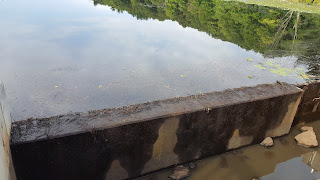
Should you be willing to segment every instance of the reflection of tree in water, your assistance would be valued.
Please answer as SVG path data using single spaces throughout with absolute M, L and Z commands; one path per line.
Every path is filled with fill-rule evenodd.
M 308 65 L 309 67 L 309 72 L 307 73 L 314 75 L 320 75 L 320 38 L 318 38 L 315 43 L 314 41 L 311 46 L 307 46 L 306 50 L 298 57 L 298 63 L 302 63 Z
M 245 4 L 237 2 L 230 2 L 218 0 L 94 0 L 94 4 L 101 4 L 111 6 L 113 9 L 121 12 L 126 11 L 139 19 L 157 19 L 161 21 L 168 19 L 176 21 L 183 27 L 191 27 L 204 32 L 215 38 L 234 43 L 247 50 L 252 50 L 263 54 L 268 57 L 291 55 L 298 56 L 300 60 L 302 57 L 309 57 L 308 62 L 312 62 L 311 54 L 316 53 L 314 48 L 315 44 L 304 43 L 316 39 L 315 34 L 320 33 L 320 15 L 308 14 L 283 10 L 262 6 Z M 319 41 L 314 42 L 319 44 Z
M 309 66 L 308 70 L 309 69 L 308 73 L 314 75 L 320 75 L 320 38 L 314 35 L 320 32 L 319 23 L 314 26 L 307 26 L 308 28 L 313 27 L 310 29 L 302 29 L 302 39 L 298 39 L 298 30 L 299 26 L 303 27 L 306 22 L 302 22 L 302 25 L 299 25 L 300 21 L 300 12 L 296 12 L 296 18 L 294 22 L 293 15 L 294 11 L 288 11 L 285 15 L 281 20 L 280 24 L 276 33 L 274 37 L 274 41 L 269 48 L 269 52 L 265 53 L 270 57 L 273 57 L 289 55 L 297 55 L 298 59 L 297 63 L 305 64 Z M 288 23 L 292 20 L 294 24 L 292 28 L 294 30 L 291 48 L 291 50 L 289 45 L 283 50 L 279 50 L 279 42 L 283 39 L 283 34 L 289 31 Z M 289 41 L 288 37 L 286 40 Z
M 162 9 L 166 6 L 167 2 L 167 0 L 166 0 L 160 4 L 147 4 L 139 3 L 140 6 L 144 6 L 154 8 L 162 8 Z
M 289 23 L 291 20 L 293 13 L 293 11 L 287 11 L 289 12 L 285 14 L 285 15 L 281 20 L 281 22 L 278 28 L 278 31 L 277 31 L 273 40 L 273 43 L 271 44 L 270 49 L 273 49 L 277 47 L 285 32 Z M 296 37 L 296 32 L 295 35 Z M 294 38 L 295 40 L 295 37 Z

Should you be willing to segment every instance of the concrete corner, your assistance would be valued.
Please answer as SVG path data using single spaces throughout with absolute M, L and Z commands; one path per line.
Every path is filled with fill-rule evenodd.
M 0 140 L 0 179 L 3 180 L 16 180 L 15 176 L 10 150 L 10 142 L 11 122 L 11 118 L 6 106 L 5 101 L 5 96 L 4 87 L 2 83 L 0 81 Z

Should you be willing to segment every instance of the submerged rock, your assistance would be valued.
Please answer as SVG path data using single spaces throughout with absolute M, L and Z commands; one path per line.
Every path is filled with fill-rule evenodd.
M 189 166 L 191 169 L 195 168 L 196 165 L 195 162 L 191 162 L 190 164 L 189 162 Z
M 190 169 L 182 165 L 175 167 L 172 172 L 169 176 L 169 178 L 173 179 L 174 180 L 179 180 L 189 176 L 190 172 Z
M 314 147 L 318 146 L 318 142 L 316 138 L 316 136 L 313 130 L 309 130 L 304 132 L 303 132 L 299 134 L 296 136 L 295 137 L 295 138 L 298 143 L 298 145 L 306 147 Z
M 300 129 L 300 131 L 304 132 L 307 131 L 313 131 L 313 127 L 307 126 L 302 126 Z
M 260 144 L 267 147 L 273 146 L 273 141 L 271 137 L 266 137 Z
M 260 178 L 258 177 L 252 177 L 252 179 L 250 180 L 260 180 Z
M 289 144 L 288 143 L 288 141 L 287 140 L 283 138 L 279 138 L 280 142 L 285 145 Z

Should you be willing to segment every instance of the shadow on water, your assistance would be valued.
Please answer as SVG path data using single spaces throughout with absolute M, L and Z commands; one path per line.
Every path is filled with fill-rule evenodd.
M 198 161 L 195 168 L 191 170 L 191 174 L 187 179 L 193 180 L 200 179 L 226 179 L 230 180 L 249 179 L 253 177 L 261 177 L 260 180 L 272 180 L 276 179 L 287 180 L 314 180 L 320 178 L 320 151 L 319 147 L 315 148 L 307 148 L 298 146 L 294 139 L 295 136 L 300 133 L 299 126 L 294 127 L 288 135 L 278 138 L 274 140 L 274 146 L 270 148 L 266 148 L 260 145 L 256 145 L 241 149 L 218 156 Z M 165 171 L 141 178 L 141 180 L 155 180 L 166 179 L 171 172 L 171 170 L 165 170 Z M 306 124 L 313 127 L 318 139 L 320 139 L 320 121 L 318 121 Z

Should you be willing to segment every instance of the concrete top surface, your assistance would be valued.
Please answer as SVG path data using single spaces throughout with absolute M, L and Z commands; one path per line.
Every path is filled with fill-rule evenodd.
M 221 21 L 216 26 L 220 31 L 214 32 L 209 29 L 201 29 L 204 25 L 187 24 L 192 18 L 182 20 L 159 10 L 155 15 L 155 8 L 140 6 L 135 8 L 126 0 L 123 6 L 115 7 L 116 0 L 105 1 L 111 5 L 84 0 L 56 1 L 38 0 L 10 1 L 0 1 L 0 81 L 4 82 L 7 94 L 7 99 L 14 121 L 25 120 L 29 118 L 41 118 L 74 112 L 86 112 L 91 110 L 126 106 L 156 100 L 204 93 L 209 92 L 275 82 L 280 81 L 294 84 L 308 81 L 308 74 L 317 75 L 318 71 L 313 70 L 319 66 L 318 48 L 320 41 L 306 34 L 304 30 L 317 34 L 320 30 L 320 26 L 317 22 L 318 16 L 292 13 L 278 9 L 251 5 L 227 4 L 233 7 L 243 8 L 243 14 L 259 17 L 246 26 L 244 22 L 230 23 L 238 26 L 226 26 L 225 17 L 215 17 Z M 314 24 L 299 26 L 298 32 L 303 34 L 300 39 L 292 40 L 293 33 L 292 24 L 298 16 L 305 23 L 310 16 Z M 281 17 L 286 17 L 289 21 L 288 27 L 284 34 L 277 34 L 278 25 L 269 25 L 276 22 L 281 23 Z M 151 10 L 150 15 L 136 15 L 145 10 Z M 276 13 L 275 17 L 265 17 L 271 11 Z M 269 35 L 255 39 L 260 33 Z M 219 10 L 224 11 L 231 9 L 223 9 L 222 4 Z M 261 33 L 259 28 L 267 31 Z M 309 61 L 302 61 L 303 57 Z M 302 46 L 307 48 L 296 48 Z
M 285 83 L 284 84 L 277 83 L 273 84 L 260 85 L 253 87 L 246 87 L 229 90 L 225 90 L 221 92 L 215 92 L 198 95 L 194 95 L 186 97 L 173 98 L 164 100 L 156 101 L 119 108 L 114 108 L 92 111 L 87 112 L 89 113 L 79 113 L 69 114 L 40 119 L 29 119 L 26 121 L 22 121 L 16 122 L 13 126 L 13 131 L 11 139 L 13 144 L 17 144 L 61 137 L 111 128 L 150 120 L 165 118 L 201 111 L 209 111 L 214 108 L 224 107 L 239 104 L 251 102 L 268 99 L 281 96 L 286 96 L 296 94 L 302 94 L 303 91 L 299 88 Z

